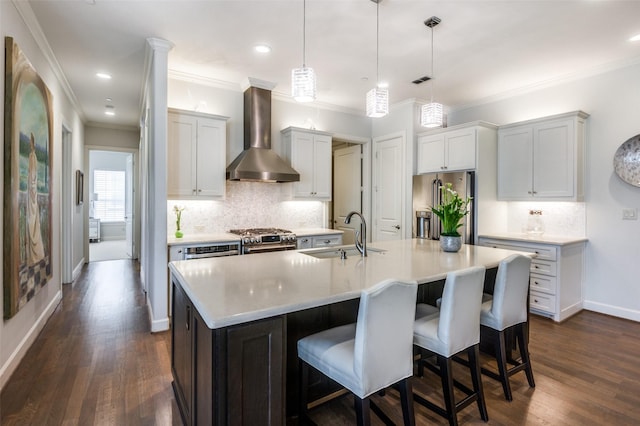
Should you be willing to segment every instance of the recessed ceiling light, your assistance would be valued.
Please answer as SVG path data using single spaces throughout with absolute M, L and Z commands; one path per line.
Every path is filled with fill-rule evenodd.
M 113 106 L 111 105 L 106 105 L 105 108 L 105 115 L 114 116 L 115 114 L 115 110 Z
M 380 88 L 387 88 L 389 87 L 389 83 L 385 81 L 380 81 L 382 82 L 379 82 L 377 86 Z
M 104 100 L 109 103 L 113 101 L 113 99 L 109 97 L 108 97 Z
M 640 34 L 638 34 L 634 36 L 629 39 L 629 41 L 640 41 Z
M 254 46 L 254 50 L 259 53 L 269 53 L 271 52 L 271 48 L 269 45 L 265 44 L 258 44 Z
M 102 72 L 98 72 L 97 74 L 96 72 L 96 77 L 100 78 L 101 79 L 109 80 L 113 77 L 110 74 Z

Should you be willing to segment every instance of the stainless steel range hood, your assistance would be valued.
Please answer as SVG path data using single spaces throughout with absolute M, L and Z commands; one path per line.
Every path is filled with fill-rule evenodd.
M 242 180 L 272 182 L 292 182 L 300 180 L 299 173 L 271 149 L 271 91 L 259 87 L 251 86 L 244 93 L 244 151 L 226 168 L 226 177 L 230 180 Z

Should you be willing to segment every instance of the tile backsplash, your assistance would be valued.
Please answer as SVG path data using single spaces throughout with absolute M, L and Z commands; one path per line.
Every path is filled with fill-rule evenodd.
M 573 237 L 584 237 L 586 234 L 586 210 L 585 203 L 576 202 L 508 202 L 508 233 L 525 233 L 530 210 L 538 210 L 542 211 L 542 218 L 545 228 L 545 234 L 550 235 Z
M 185 234 L 196 233 L 216 233 L 225 232 L 231 229 L 253 227 L 310 228 L 326 227 L 326 207 L 324 202 L 316 201 L 291 201 L 291 183 L 271 183 L 226 181 L 226 199 L 218 201 L 208 200 L 167 200 L 167 227 L 169 235 L 175 231 L 175 220 L 174 205 L 180 205 L 185 207 L 181 217 L 181 229 Z

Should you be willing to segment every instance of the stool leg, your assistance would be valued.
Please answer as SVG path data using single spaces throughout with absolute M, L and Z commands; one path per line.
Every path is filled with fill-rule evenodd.
M 468 354 L 473 386 L 473 389 L 477 396 L 477 405 L 482 418 L 485 422 L 488 421 L 488 414 L 484 397 L 483 388 L 481 377 L 481 370 L 479 360 L 479 347 L 477 344 L 468 349 Z
M 535 384 L 531 364 L 526 337 L 528 334 L 528 325 L 526 322 L 518 325 L 517 328 L 517 338 L 520 352 L 523 364 L 525 364 L 525 373 L 530 387 L 535 387 Z
M 452 363 L 451 358 L 446 358 L 439 355 L 437 356 L 440 369 L 441 378 L 443 390 L 444 400 L 450 426 L 457 426 L 457 419 L 456 406 L 454 398 L 454 389 L 452 373 Z
M 308 421 L 307 410 L 308 389 L 309 365 L 305 362 L 299 359 L 299 372 L 300 376 L 299 383 L 299 423 L 304 425 Z
M 370 403 L 369 398 L 361 399 L 355 395 L 354 398 L 357 421 L 357 426 L 368 426 L 371 424 L 370 415 Z
M 403 416 L 404 426 L 415 426 L 415 417 L 413 403 L 413 394 L 411 382 L 411 378 L 409 377 L 401 381 L 399 385 L 399 388 L 401 396 L 401 401 Z
M 502 385 L 506 400 L 512 401 L 512 395 L 507 368 L 506 344 L 505 339 L 505 335 L 504 331 L 497 331 L 496 348 L 495 346 L 496 358 L 497 364 Z

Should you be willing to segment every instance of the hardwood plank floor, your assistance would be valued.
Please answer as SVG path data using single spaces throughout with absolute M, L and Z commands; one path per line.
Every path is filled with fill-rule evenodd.
M 180 425 L 181 421 L 171 386 L 169 333 L 151 334 L 136 262 L 127 260 L 90 263 L 76 282 L 63 288 L 63 300 L 3 390 L 0 396 L 0 425 Z M 633 322 L 585 311 L 560 324 L 532 315 L 530 349 L 537 388 L 529 388 L 524 373 L 511 377 L 514 401 L 504 401 L 500 384 L 483 375 L 483 381 L 491 425 L 640 425 L 640 324 Z M 311 417 L 320 425 L 356 424 L 352 398 L 346 395 L 311 411 Z M 413 380 L 414 390 L 440 404 L 441 400 L 439 380 L 427 371 L 424 378 Z M 398 393 L 391 389 L 385 397 L 373 397 L 379 406 L 397 423 L 402 424 Z M 416 424 L 447 424 L 446 420 L 416 404 Z M 472 405 L 458 414 L 459 424 L 482 424 L 476 405 Z M 460 365 L 455 368 L 462 382 L 470 383 Z M 483 365 L 494 366 L 490 359 L 483 355 Z M 372 416 L 375 426 L 383 423 Z

